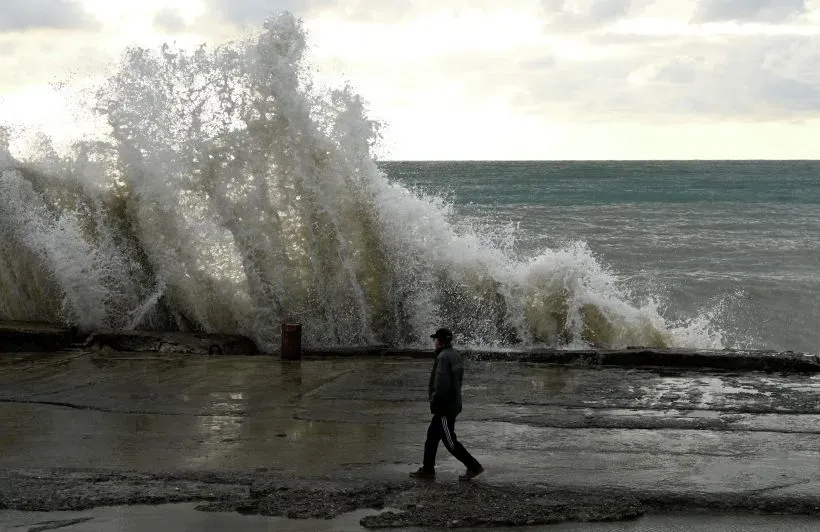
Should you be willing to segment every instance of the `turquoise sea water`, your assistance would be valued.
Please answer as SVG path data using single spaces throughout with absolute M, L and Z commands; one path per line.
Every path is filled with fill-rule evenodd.
M 546 247 L 557 248 L 582 240 L 636 297 L 649 294 L 659 299 L 663 315 L 672 319 L 705 312 L 726 335 L 726 347 L 735 347 L 820 352 L 820 161 L 699 162 L 387 162 L 380 165 L 388 176 L 404 185 L 448 198 L 455 205 L 455 223 L 496 227 L 515 226 L 515 249 L 523 255 L 531 255 Z

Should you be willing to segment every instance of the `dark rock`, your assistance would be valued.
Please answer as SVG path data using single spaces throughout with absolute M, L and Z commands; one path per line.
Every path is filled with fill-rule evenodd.
M 0 322 L 0 352 L 25 352 L 34 353 L 53 352 L 68 348 L 72 342 L 72 333 L 71 328 L 53 324 L 25 322 Z
M 461 486 L 434 484 L 402 493 L 401 498 L 416 501 L 403 512 L 388 512 L 363 518 L 360 524 L 367 528 L 458 528 L 481 527 L 508 527 L 553 524 L 566 521 L 607 521 L 633 519 L 642 516 L 645 510 L 637 499 L 626 496 L 619 497 L 610 495 L 557 492 L 533 488 L 517 488 L 506 486 L 490 486 L 480 483 L 474 483 Z
M 646 513 L 706 511 L 820 516 L 820 503 L 815 495 L 789 496 L 764 491 L 735 493 L 685 493 L 663 490 L 626 490 L 602 487 L 596 490 L 580 490 L 532 486 L 490 485 L 480 482 L 466 484 L 444 483 L 387 482 L 372 484 L 347 484 L 305 479 L 298 480 L 276 477 L 270 474 L 229 472 L 215 473 L 180 472 L 155 474 L 118 471 L 69 470 L 35 470 L 15 472 L 0 471 L 0 509 L 28 511 L 77 511 L 102 506 L 152 504 L 203 501 L 196 509 L 203 511 L 229 511 L 304 519 L 310 518 L 329 519 L 359 509 L 405 508 L 404 512 L 390 511 L 362 519 L 361 524 L 368 528 L 453 528 L 527 526 L 551 524 L 567 521 L 610 521 L 635 519 Z
M 216 356 L 221 355 L 255 355 L 259 354 L 257 347 L 250 339 L 239 335 L 199 333 L 131 331 L 108 331 L 93 333 L 88 340 L 89 347 L 95 350 L 110 349 L 114 351 L 129 352 L 171 353 L 196 354 Z

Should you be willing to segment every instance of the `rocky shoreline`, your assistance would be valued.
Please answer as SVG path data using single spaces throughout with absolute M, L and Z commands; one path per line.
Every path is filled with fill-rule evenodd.
M 820 515 L 820 497 L 774 496 L 763 493 L 736 494 L 629 491 L 601 488 L 594 490 L 572 490 L 538 486 L 491 485 L 483 483 L 388 481 L 369 483 L 361 481 L 333 482 L 321 479 L 287 479 L 261 472 L 239 473 L 201 473 L 151 474 L 117 471 L 71 470 L 0 471 L 0 509 L 28 511 L 79 511 L 101 506 L 198 502 L 197 510 L 275 516 L 296 519 L 331 519 L 359 509 L 386 510 L 380 514 L 364 517 L 360 525 L 370 529 L 413 527 L 463 528 L 541 525 L 570 521 L 610 521 L 631 520 L 647 514 L 672 512 L 725 511 L 765 514 Z

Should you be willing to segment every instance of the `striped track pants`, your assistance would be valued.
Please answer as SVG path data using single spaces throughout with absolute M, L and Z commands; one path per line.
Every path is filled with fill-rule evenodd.
M 439 441 L 443 442 L 448 451 L 457 459 L 465 465 L 468 470 L 478 470 L 481 466 L 479 463 L 464 447 L 458 440 L 454 429 L 455 425 L 455 417 L 439 415 L 434 415 L 428 428 L 424 451 L 424 459 L 423 464 L 425 469 L 434 471 Z

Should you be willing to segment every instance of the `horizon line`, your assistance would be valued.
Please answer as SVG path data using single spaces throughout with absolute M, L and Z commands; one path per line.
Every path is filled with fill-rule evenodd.
M 820 162 L 820 158 L 814 159 L 767 159 L 763 158 L 751 159 L 741 159 L 737 158 L 727 159 L 697 159 L 693 158 L 685 159 L 380 159 L 376 158 L 374 162 L 381 163 L 390 163 L 411 162 L 416 163 L 467 162 L 490 163 L 499 163 L 508 162 L 512 163 L 529 162 L 576 162 L 580 163 L 587 162 L 639 162 L 643 163 L 650 162 Z

